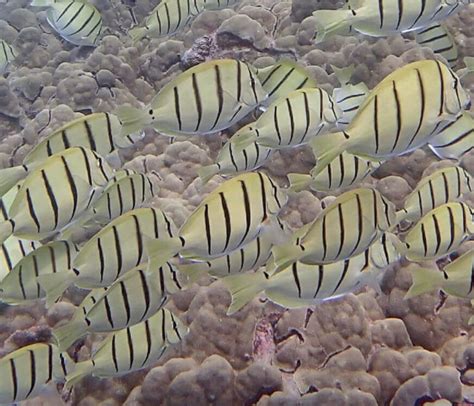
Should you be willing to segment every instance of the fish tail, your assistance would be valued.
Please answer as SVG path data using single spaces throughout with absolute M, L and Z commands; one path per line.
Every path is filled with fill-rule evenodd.
M 65 389 L 71 389 L 79 382 L 84 378 L 92 373 L 94 369 L 94 364 L 92 360 L 88 360 L 75 364 L 74 371 L 66 376 L 66 380 Z
M 319 43 L 334 35 L 343 34 L 348 32 L 352 23 L 353 17 L 352 11 L 347 9 L 341 9 L 339 10 L 319 10 L 314 12 L 313 15 L 316 20 L 316 33 L 315 42 Z
M 198 174 L 201 179 L 203 184 L 205 184 L 215 175 L 219 173 L 219 168 L 217 164 L 213 164 L 213 165 L 206 166 L 199 169 L 198 170 Z
M 291 173 L 287 175 L 290 183 L 290 186 L 288 190 L 294 192 L 298 192 L 303 190 L 307 188 L 311 183 L 312 179 L 311 175 L 305 174 L 293 173 Z
M 11 167 L 0 170 L 0 196 L 2 196 L 21 180 L 24 179 L 28 172 L 27 168 L 22 165 L 20 166 Z
M 256 141 L 257 141 L 257 136 L 256 132 L 250 129 L 245 130 L 241 129 L 231 138 L 229 142 L 232 142 L 233 145 L 236 150 L 236 151 L 240 151 L 244 149 Z
M 167 239 L 150 239 L 145 241 L 145 249 L 147 253 L 149 260 L 149 269 L 156 269 L 162 266 L 170 259 L 178 253 L 183 246 L 182 241 L 185 241 L 178 238 L 171 238 Z
M 13 222 L 10 220 L 5 220 L 7 221 L 0 222 L 0 244 L 3 244 L 7 238 L 9 238 L 12 234 L 14 230 Z
M 41 275 L 37 277 L 37 281 L 46 294 L 46 307 L 49 308 L 61 297 L 66 289 L 74 282 L 77 277 L 73 270 L 64 271 L 50 274 Z
M 322 135 L 313 138 L 310 143 L 312 149 L 317 161 L 316 165 L 311 172 L 312 177 L 316 177 L 320 173 L 336 158 L 346 150 L 350 145 L 350 138 L 345 132 L 339 132 L 338 133 Z
M 227 311 L 227 315 L 231 315 L 238 311 L 256 297 L 260 293 L 264 290 L 267 284 L 267 278 L 263 272 L 257 272 L 253 273 L 248 273 L 240 275 L 232 275 L 221 279 L 231 295 L 232 301 Z
M 72 320 L 61 326 L 53 329 L 53 336 L 60 351 L 63 352 L 67 350 L 73 343 L 82 337 L 87 333 L 87 327 L 86 323 L 83 318 L 73 318 Z
M 404 299 L 412 298 L 422 294 L 430 292 L 440 287 L 443 280 L 443 276 L 442 272 L 436 271 L 433 269 L 419 268 L 412 272 L 412 278 L 413 282 L 410 288 L 407 292 Z
M 191 284 L 195 282 L 202 276 L 207 273 L 207 272 L 209 268 L 205 266 L 207 264 L 205 263 L 200 262 L 198 263 L 187 264 L 179 265 L 178 267 L 179 271 L 186 275 L 188 278 L 189 284 Z
M 147 34 L 148 29 L 145 27 L 136 26 L 128 31 L 128 34 L 133 41 L 136 42 L 137 42 L 144 38 Z
M 38 7 L 48 7 L 54 4 L 54 0 L 32 0 L 30 4 L 31 6 Z
M 268 269 L 269 273 L 273 274 L 281 271 L 285 269 L 292 264 L 298 261 L 304 255 L 301 247 L 293 243 L 291 243 L 286 245 L 276 246 L 272 249 L 272 252 L 274 260 L 272 265 L 273 269 Z
M 402 221 L 406 220 L 408 215 L 408 211 L 404 208 L 396 212 L 396 224 L 400 224 Z
M 116 109 L 115 113 L 121 123 L 122 127 L 121 132 L 121 136 L 125 136 L 143 130 L 150 122 L 150 118 L 145 110 L 129 106 L 121 106 Z

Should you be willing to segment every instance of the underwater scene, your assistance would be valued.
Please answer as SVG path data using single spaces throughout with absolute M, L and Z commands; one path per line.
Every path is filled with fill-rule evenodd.
M 474 105 L 474 0 L 0 0 L 0 405 L 211 406 L 371 406 L 474 405 Z

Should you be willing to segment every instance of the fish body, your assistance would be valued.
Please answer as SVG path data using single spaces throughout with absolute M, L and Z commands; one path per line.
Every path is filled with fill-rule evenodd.
M 116 281 L 100 296 L 96 300 L 95 304 L 81 318 L 68 323 L 54 330 L 53 334 L 61 350 L 65 350 L 78 339 L 90 332 L 108 332 L 120 330 L 129 327 L 146 320 L 160 310 L 169 299 L 169 295 L 182 289 L 179 272 L 169 262 L 164 265 L 159 268 L 149 268 L 147 264 L 143 264 L 126 273 Z
M 67 376 L 67 387 L 71 387 L 86 376 L 90 374 L 96 377 L 104 378 L 119 376 L 151 366 L 158 361 L 169 347 L 180 342 L 185 337 L 189 330 L 173 313 L 166 309 L 161 309 L 147 320 L 110 335 L 102 342 L 89 360 L 77 364 L 73 373 Z
M 405 237 L 405 248 L 400 250 L 410 261 L 421 261 L 441 258 L 458 249 L 463 242 L 470 236 L 474 234 L 473 211 L 467 204 L 459 202 L 452 202 L 440 206 L 432 210 L 422 217 L 408 233 Z
M 117 111 L 120 121 L 124 124 L 123 134 L 128 134 L 150 126 L 161 133 L 171 136 L 215 133 L 230 127 L 248 114 L 265 99 L 266 94 L 254 72 L 243 62 L 229 59 L 207 61 L 191 68 L 180 74 L 173 80 L 163 87 L 147 107 L 142 110 L 130 107 L 119 107 Z
M 396 225 L 395 206 L 375 190 L 368 188 L 361 188 L 346 192 L 336 198 L 330 205 L 326 207 L 316 219 L 305 227 L 302 232 L 297 231 L 294 240 L 288 244 L 274 247 L 273 254 L 275 261 L 275 272 L 280 271 L 298 261 L 310 264 L 326 264 L 354 257 L 362 253 L 379 238 L 383 233 Z
M 397 215 L 398 221 L 407 220 L 412 222 L 417 220 L 433 209 L 443 204 L 450 202 L 459 200 L 464 194 L 472 191 L 474 186 L 472 179 L 469 173 L 462 168 L 457 166 L 453 166 L 437 170 L 429 176 L 421 179 L 417 186 L 413 191 L 405 200 L 404 208 Z
M 425 28 L 422 29 L 415 32 L 415 39 L 419 45 L 430 48 L 435 53 L 443 57 L 451 67 L 457 66 L 458 58 L 458 50 L 454 38 L 444 24 L 434 23 Z
M 41 392 L 50 381 L 55 381 L 59 382 L 64 381 L 66 374 L 71 372 L 74 366 L 73 362 L 70 358 L 67 353 L 60 353 L 55 345 L 43 343 L 35 343 L 21 348 L 7 355 L 0 359 L 0 374 L 2 378 L 0 381 L 0 403 L 5 404 L 14 404 L 21 401 L 32 398 L 40 394 Z
M 242 0 L 198 0 L 198 3 L 202 4 L 205 10 L 218 10 L 234 6 L 240 2 Z
M 4 73 L 7 69 L 8 65 L 12 63 L 15 59 L 17 56 L 17 52 L 14 47 L 10 45 L 10 44 L 3 40 L 0 40 L 0 75 Z
M 39 240 L 59 231 L 75 220 L 90 207 L 113 175 L 113 171 L 102 157 L 98 156 L 95 152 L 83 147 L 73 147 L 50 157 L 27 176 L 16 195 L 8 213 L 8 219 L 0 224 L 0 241 L 2 242 L 11 235 L 26 239 Z
M 305 88 L 291 92 L 286 97 L 277 100 L 253 123 L 238 131 L 230 141 L 236 144 L 237 148 L 241 149 L 255 142 L 264 147 L 278 149 L 307 144 L 312 138 L 330 131 L 334 126 L 342 113 L 327 92 L 319 88 Z
M 379 161 L 404 154 L 429 143 L 446 122 L 454 121 L 470 103 L 469 96 L 461 86 L 459 79 L 449 67 L 436 60 L 423 60 L 406 65 L 387 76 L 374 88 L 360 108 L 347 130 L 341 133 L 326 135 L 324 139 L 314 140 L 313 150 L 318 159 L 315 170 L 317 174 L 338 155 L 345 151 L 358 156 Z

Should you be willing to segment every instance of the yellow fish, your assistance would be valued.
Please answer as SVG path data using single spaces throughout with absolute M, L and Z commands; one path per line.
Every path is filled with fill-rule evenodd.
M 433 50 L 433 52 L 443 57 L 450 66 L 453 67 L 457 65 L 458 61 L 458 49 L 453 37 L 444 24 L 434 23 L 422 29 L 415 32 L 415 39 L 418 44 L 422 46 L 427 47 Z

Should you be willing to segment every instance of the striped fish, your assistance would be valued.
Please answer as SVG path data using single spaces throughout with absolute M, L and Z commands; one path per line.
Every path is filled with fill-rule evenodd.
M 322 212 L 314 221 L 295 233 L 295 239 L 287 245 L 276 246 L 273 250 L 276 273 L 298 261 L 310 264 L 326 264 L 350 258 L 360 254 L 381 237 L 383 233 L 396 225 L 395 206 L 377 191 L 369 188 L 361 188 L 349 191 L 339 196 L 329 205 Z
M 148 208 L 141 208 L 126 213 L 113 221 L 87 241 L 81 248 L 79 253 L 68 268 L 63 267 L 58 274 L 41 276 L 38 281 L 47 294 L 47 306 L 52 305 L 71 284 L 87 289 L 109 286 L 131 269 L 145 263 L 148 259 L 145 249 L 145 240 L 150 239 L 172 238 L 176 232 L 174 223 L 160 209 Z
M 397 213 L 397 223 L 406 220 L 412 222 L 417 220 L 425 215 L 434 208 L 446 203 L 459 200 L 463 195 L 472 191 L 474 186 L 472 179 L 469 173 L 460 167 L 454 166 L 440 169 L 436 171 L 429 176 L 421 179 L 417 186 L 409 196 L 405 199 L 404 208 Z
M 399 260 L 399 254 L 389 238 L 383 238 L 371 247 L 355 257 L 328 264 L 312 265 L 296 262 L 281 272 L 271 276 L 264 272 L 230 276 L 222 279 L 231 294 L 233 300 L 227 312 L 228 316 L 239 310 L 256 296 L 262 292 L 272 301 L 286 308 L 308 307 L 326 300 L 337 298 L 362 287 L 367 284 L 380 291 L 377 281 L 386 267 Z M 376 264 L 372 262 L 373 250 L 376 257 Z
M 327 92 L 319 88 L 297 90 L 276 101 L 254 122 L 241 129 L 229 141 L 235 143 L 236 148 L 242 149 L 255 142 L 262 146 L 270 148 L 279 149 L 306 144 L 313 138 L 328 132 L 334 127 L 341 114 L 341 110 L 335 104 Z
M 207 196 L 188 218 L 181 227 L 175 238 L 152 241 L 147 241 L 147 250 L 153 264 L 160 264 L 179 253 L 182 258 L 199 260 L 220 257 L 240 248 L 266 232 L 272 232 L 275 239 L 282 233 L 276 217 L 287 201 L 287 195 L 275 183 L 271 178 L 260 172 L 252 172 L 235 177 L 223 183 Z
M 452 252 L 456 251 L 465 240 L 474 234 L 474 225 L 473 220 L 474 210 L 464 203 L 458 202 L 452 202 L 440 206 L 432 210 L 422 217 L 416 225 L 406 235 L 404 244 L 400 247 L 399 251 L 409 260 L 414 261 L 421 261 L 440 258 L 445 256 Z
M 443 57 L 450 66 L 453 67 L 457 65 L 458 61 L 458 49 L 453 37 L 444 24 L 434 23 L 423 29 L 415 32 L 415 39 L 418 44 L 422 46 L 427 47 L 433 50 L 433 52 Z
M 31 6 L 40 7 L 48 7 L 47 14 L 47 19 L 52 28 L 65 40 L 75 45 L 84 46 L 96 46 L 102 30 L 103 22 L 100 12 L 90 3 L 84 0 L 32 0 Z
M 117 117 L 109 113 L 94 113 L 89 115 L 85 115 L 69 122 L 54 131 L 45 138 L 28 153 L 24 159 L 22 165 L 10 168 L 0 170 L 0 194 L 4 193 L 29 173 L 42 164 L 48 158 L 54 154 L 61 152 L 71 147 L 85 147 L 106 158 L 118 159 L 117 149 L 130 147 L 137 141 L 143 138 L 144 134 L 133 134 L 125 136 L 121 136 L 121 125 Z
M 287 175 L 290 182 L 290 190 L 297 192 L 309 187 L 315 191 L 333 191 L 349 187 L 360 183 L 368 176 L 381 166 L 381 162 L 367 160 L 345 152 L 343 152 L 320 173 L 313 177 L 312 175 L 292 173 Z
M 9 210 L 7 220 L 0 223 L 0 242 L 2 243 L 11 235 L 22 238 L 40 240 L 61 230 L 70 223 L 74 221 L 92 205 L 113 174 L 112 170 L 105 160 L 89 149 L 81 147 L 73 147 L 50 157 L 26 177 Z
M 75 244 L 67 241 L 55 241 L 46 244 L 31 252 L 19 261 L 5 278 L 0 283 L 0 301 L 10 304 L 19 304 L 44 298 L 45 293 L 38 283 L 38 277 L 42 275 L 48 275 L 53 277 L 64 269 L 70 269 L 73 261 L 79 250 Z
M 458 160 L 474 148 L 474 117 L 468 112 L 464 112 L 455 121 L 447 123 L 429 142 L 429 146 L 436 155 L 442 159 L 453 159 Z
M 344 68 L 338 68 L 331 65 L 339 82 L 340 82 L 341 87 L 333 89 L 332 98 L 338 107 L 341 109 L 342 113 L 337 122 L 337 126 L 340 131 L 346 129 L 356 115 L 359 108 L 367 97 L 370 91 L 366 84 L 362 82 L 354 85 L 350 83 L 350 81 L 354 71 L 354 65 Z
M 231 7 L 239 3 L 242 0 L 197 0 L 198 3 L 203 4 L 205 10 L 217 10 L 225 8 Z
M 245 172 L 249 172 L 259 168 L 268 160 L 272 153 L 272 149 L 260 145 L 256 142 L 254 142 L 242 149 L 236 148 L 234 143 L 230 142 L 227 142 L 220 151 L 216 159 L 216 163 L 199 169 L 198 173 L 203 183 L 207 183 L 211 178 L 217 174 L 224 175 L 234 175 Z M 240 131 L 245 131 L 247 127 L 243 127 Z M 238 136 L 238 132 L 234 135 Z
M 17 51 L 10 44 L 3 40 L 0 40 L 0 75 L 1 75 L 6 71 L 9 64 L 12 63 L 17 56 Z
M 314 141 L 313 150 L 318 159 L 314 175 L 320 172 L 343 151 L 359 156 L 377 160 L 381 160 L 404 154 L 429 143 L 446 122 L 455 120 L 462 111 L 470 105 L 469 96 L 462 87 L 458 78 L 447 66 L 436 60 L 424 60 L 405 65 L 383 79 L 370 93 L 346 131 L 328 135 L 323 139 Z
M 117 111 L 118 116 L 123 125 L 123 134 L 129 134 L 151 126 L 156 130 L 166 135 L 172 136 L 215 133 L 230 127 L 248 114 L 265 99 L 266 95 L 257 78 L 248 65 L 240 61 L 227 59 L 204 62 L 191 68 L 182 73 L 162 88 L 148 106 L 143 109 L 138 109 L 131 107 L 119 107 Z
M 36 343 L 19 349 L 0 359 L 0 375 L 2 378 L 0 381 L 0 402 L 3 404 L 15 404 L 24 400 L 32 398 L 39 395 L 50 381 L 55 381 L 59 382 L 63 381 L 67 373 L 71 373 L 74 367 L 73 362 L 67 353 L 60 353 L 55 345 L 43 343 Z
M 257 69 L 256 72 L 258 78 L 261 83 L 264 90 L 269 96 L 261 103 L 261 107 L 267 107 L 279 99 L 285 97 L 292 92 L 304 88 L 312 88 L 316 87 L 316 82 L 311 76 L 309 72 L 302 66 L 291 60 L 284 59 L 268 67 Z
M 91 375 L 101 378 L 116 377 L 151 366 L 158 361 L 169 347 L 180 342 L 185 337 L 189 330 L 173 313 L 165 309 L 161 309 L 156 314 L 145 321 L 110 335 L 103 341 L 90 359 L 76 364 L 74 372 L 67 376 L 66 388 L 71 388 L 86 376 Z
M 461 10 L 465 5 L 469 4 L 469 0 L 455 0 L 451 1 L 439 0 L 349 0 L 347 7 L 337 10 L 317 10 L 313 14 L 316 20 L 316 26 L 317 32 L 316 43 L 321 42 L 333 35 L 345 32 L 350 28 L 356 32 L 375 37 L 383 37 L 416 30 L 426 27 L 437 21 L 441 21 Z
M 182 289 L 181 276 L 171 263 L 166 263 L 161 268 L 151 268 L 146 264 L 141 265 L 126 273 L 109 287 L 105 293 L 97 298 L 96 302 L 81 319 L 77 319 L 53 330 L 53 334 L 61 350 L 65 350 L 77 340 L 89 332 L 109 332 L 123 329 L 144 321 L 151 317 L 165 305 L 170 295 Z

